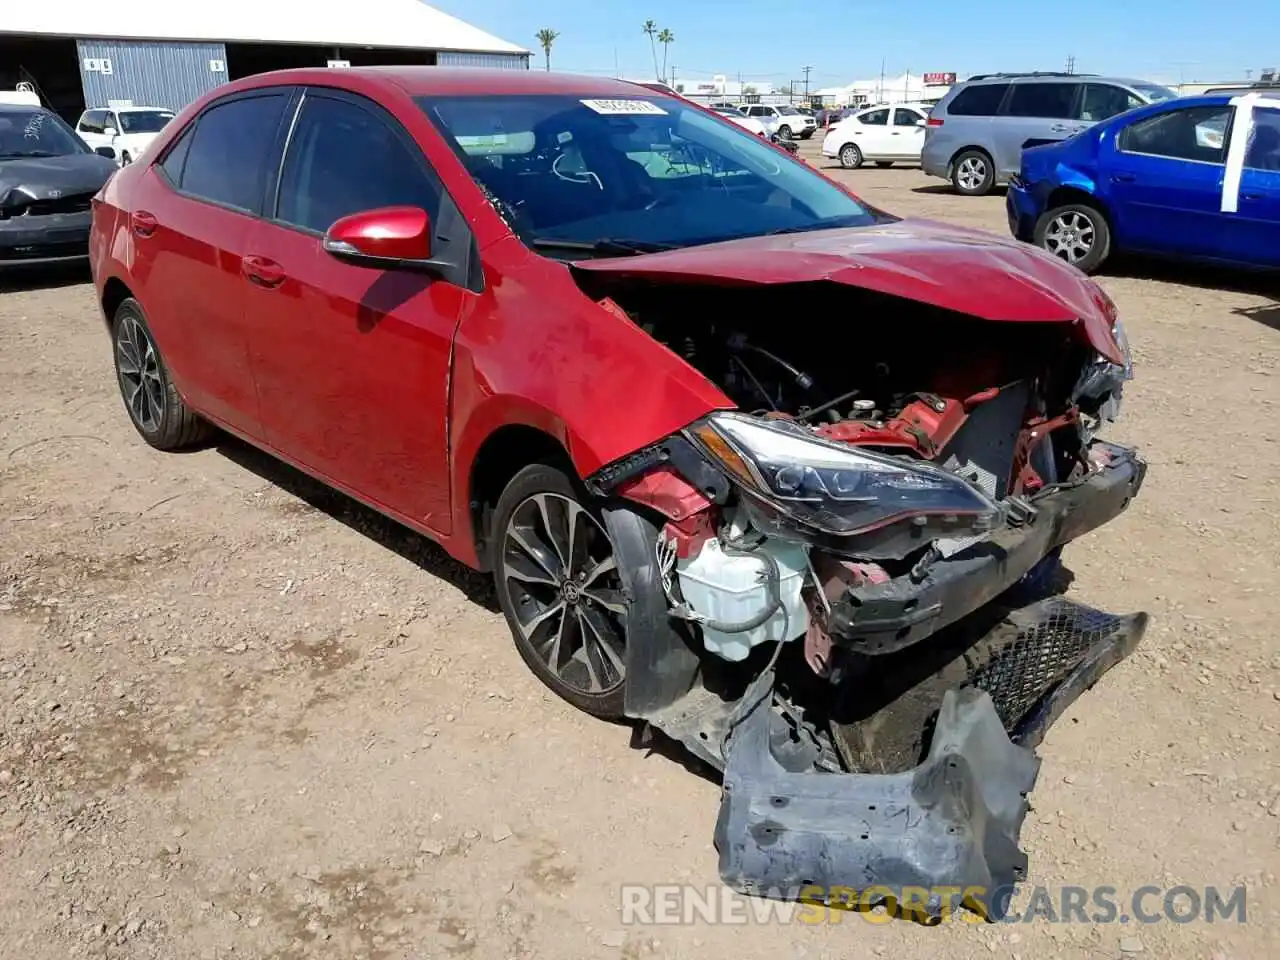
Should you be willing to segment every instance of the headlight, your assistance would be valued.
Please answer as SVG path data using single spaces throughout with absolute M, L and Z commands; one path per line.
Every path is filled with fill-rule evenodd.
M 803 523 L 834 534 L 847 535 L 870 531 L 906 518 L 935 517 L 948 533 L 989 529 L 1000 515 L 999 508 L 976 488 L 958 476 L 927 464 L 913 464 L 819 439 L 800 426 L 788 420 L 765 420 L 734 413 L 717 413 L 697 423 L 689 431 L 693 441 L 733 479 L 742 491 L 775 506 Z
M 1133 363 L 1130 345 L 1122 323 L 1117 317 L 1112 323 L 1112 335 L 1124 359 L 1123 365 L 1116 364 L 1099 355 L 1083 370 L 1073 393 L 1073 402 L 1079 404 L 1086 413 L 1095 414 L 1101 420 L 1113 422 L 1118 418 L 1122 404 L 1123 384 L 1133 378 Z M 1088 429 L 1086 433 L 1086 442 L 1092 439 L 1096 429 Z

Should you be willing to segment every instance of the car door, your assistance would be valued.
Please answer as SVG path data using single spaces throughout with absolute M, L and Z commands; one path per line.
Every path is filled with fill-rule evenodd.
M 261 213 L 266 183 L 273 182 L 278 140 L 293 87 L 260 89 L 216 101 L 195 117 L 139 180 L 131 216 L 134 262 L 132 272 L 140 286 L 136 291 L 174 380 L 191 405 L 232 430 L 256 439 L 262 436 L 256 389 L 250 365 L 248 331 L 244 311 L 245 284 L 242 263 L 251 231 Z
M 892 142 L 893 159 L 919 161 L 924 141 L 925 131 L 924 122 L 926 118 L 923 113 L 911 108 L 898 107 L 894 109 L 892 125 L 889 131 Z
M 1226 256 L 1239 261 L 1265 267 L 1280 267 L 1280 106 L 1266 107 L 1254 104 L 1245 152 L 1235 213 L 1224 214 L 1223 249 Z M 1233 138 L 1240 133 L 1232 132 Z
M 891 112 L 890 108 L 880 108 L 859 114 L 848 122 L 850 140 L 858 146 L 864 158 L 869 160 L 884 159 L 890 155 L 889 121 Z
M 460 313 L 475 294 L 427 273 L 377 269 L 343 262 L 322 250 L 322 236 L 335 221 L 349 214 L 403 204 L 426 210 L 436 228 L 450 220 L 450 243 L 469 243 L 469 233 L 419 147 L 389 112 L 361 96 L 327 89 L 308 89 L 299 108 L 283 162 L 273 218 L 256 226 L 248 245 L 257 272 L 243 286 L 253 338 L 253 361 L 268 442 L 290 458 L 374 504 L 446 534 L 450 531 L 447 428 L 451 347 Z
M 110 145 L 109 139 L 105 138 L 103 134 L 105 111 L 89 110 L 84 112 L 77 126 L 77 132 L 87 145 L 92 149 L 104 146 Z
M 1024 148 L 1064 140 L 1082 128 L 1076 118 L 1076 102 L 1080 93 L 1081 83 L 1060 81 L 1014 82 L 999 115 L 992 119 L 992 140 L 999 179 L 1005 179 L 1020 170 L 1022 152 Z
M 1105 138 L 1100 149 L 1100 178 L 1110 202 L 1115 240 L 1120 247 L 1159 253 L 1203 257 L 1220 257 L 1224 221 L 1220 209 L 1225 168 L 1224 161 L 1232 107 L 1224 105 L 1183 107 L 1146 115 L 1116 130 L 1114 136 Z

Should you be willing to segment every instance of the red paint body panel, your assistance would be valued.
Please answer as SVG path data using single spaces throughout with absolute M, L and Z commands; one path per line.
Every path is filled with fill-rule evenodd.
M 177 385 L 192 407 L 237 434 L 438 540 L 459 560 L 478 565 L 470 502 L 472 468 L 485 441 L 512 424 L 537 428 L 563 445 L 581 476 L 732 404 L 716 386 L 633 324 L 622 310 L 594 303 L 576 286 L 569 267 L 530 252 L 511 231 L 412 98 L 416 96 L 518 93 L 608 97 L 635 96 L 636 86 L 616 80 L 524 72 L 399 67 L 346 70 L 293 70 L 247 78 L 218 88 L 181 112 L 140 160 L 112 176 L 95 208 L 90 258 L 100 297 L 112 281 L 123 282 L 142 305 Z M 205 105 L 237 92 L 266 86 L 338 88 L 369 98 L 391 114 L 415 141 L 474 234 L 484 281 L 477 293 L 425 275 L 353 266 L 324 252 L 319 235 L 179 195 L 151 166 Z M 990 319 L 1067 321 L 1079 318 L 1100 350 L 1114 357 L 1108 326 L 1087 281 L 1029 248 L 984 235 L 930 224 L 900 223 L 866 230 L 772 237 L 633 258 L 579 264 L 576 269 L 732 283 L 785 283 L 824 279 L 876 289 Z
M 1124 362 L 1111 331 L 1109 311 L 1094 282 L 1038 248 L 973 230 L 925 221 L 904 220 L 878 226 L 756 237 L 627 258 L 593 260 L 577 264 L 580 270 L 623 276 L 701 280 L 733 284 L 777 284 L 828 281 L 897 296 L 991 321 L 1080 323 L 1091 345 L 1114 362 Z

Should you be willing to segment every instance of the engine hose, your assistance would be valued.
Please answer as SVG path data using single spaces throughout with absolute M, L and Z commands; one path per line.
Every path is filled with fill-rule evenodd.
M 672 616 L 700 624 L 705 628 L 728 634 L 744 633 L 760 627 L 772 617 L 783 605 L 780 593 L 780 574 L 776 560 L 767 552 L 740 547 L 737 542 L 722 538 L 721 542 L 723 553 L 741 556 L 761 556 L 766 564 L 766 590 L 768 595 L 765 607 L 759 612 L 746 620 L 735 622 L 721 621 L 706 617 L 694 611 L 684 602 L 669 610 Z

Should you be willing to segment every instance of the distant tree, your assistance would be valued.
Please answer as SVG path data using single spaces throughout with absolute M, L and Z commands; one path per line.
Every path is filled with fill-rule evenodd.
M 559 32 L 549 28 L 543 28 L 536 33 L 536 38 L 540 44 L 544 52 L 546 71 L 550 72 L 552 46 L 559 36 Z
M 742 88 L 742 95 L 754 95 L 758 92 L 756 86 L 749 84 Z
M 675 36 L 671 30 L 667 29 L 663 29 L 657 36 L 657 42 L 662 44 L 664 48 L 662 63 L 662 82 L 667 82 L 668 72 L 667 73 L 668 51 L 669 45 L 675 41 Z
M 647 19 L 643 25 L 643 32 L 649 37 L 650 41 L 656 80 L 662 80 L 659 75 L 656 51 L 656 38 L 658 31 L 657 23 L 651 19 Z
M 784 84 L 778 88 L 777 93 L 781 96 L 785 96 L 789 98 L 792 96 L 792 86 L 788 84 Z

